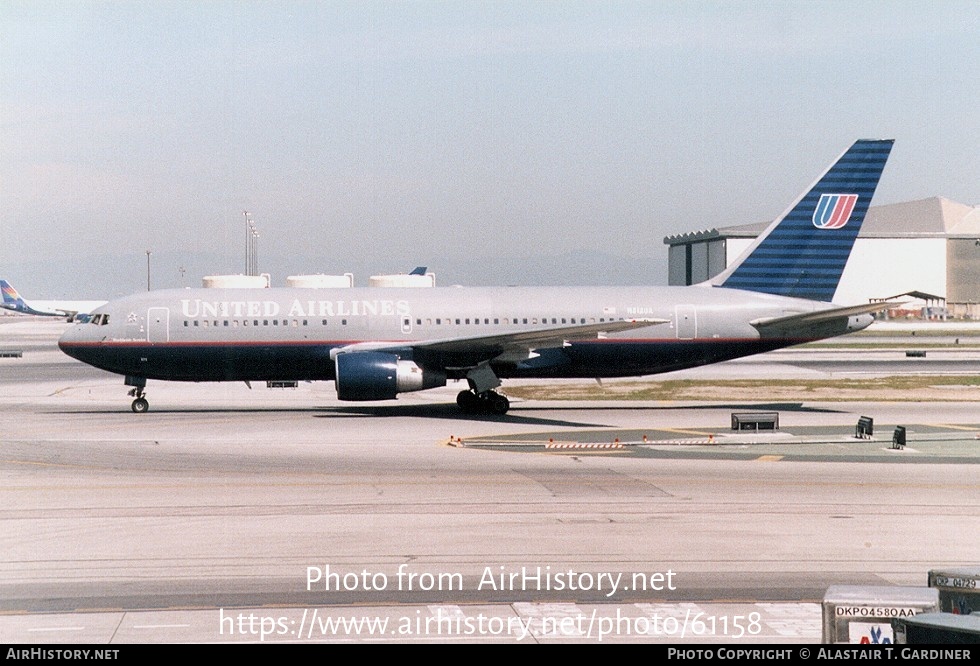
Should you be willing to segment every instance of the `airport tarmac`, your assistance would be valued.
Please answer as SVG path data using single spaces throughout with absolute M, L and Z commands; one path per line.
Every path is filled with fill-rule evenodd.
M 517 402 L 506 416 L 464 416 L 454 406 L 458 386 L 402 396 L 389 404 L 337 402 L 331 383 L 301 384 L 296 389 L 149 382 L 150 412 L 133 415 L 121 380 L 73 361 L 54 348 L 62 321 L 0 319 L 0 349 L 20 348 L 22 357 L 0 358 L 0 641 L 7 643 L 345 642 L 510 642 L 819 643 L 821 636 L 821 598 L 830 585 L 925 586 L 931 568 L 976 566 L 980 513 L 980 402 L 919 402 L 772 402 L 768 400 L 695 402 Z M 833 368 L 806 366 L 808 352 L 791 350 L 701 370 L 714 376 L 842 375 L 856 368 L 847 351 Z M 778 412 L 779 431 L 745 433 L 730 428 L 732 412 Z M 949 350 L 950 372 L 978 373 L 980 350 Z M 853 437 L 860 416 L 874 417 L 873 440 Z M 892 431 L 900 424 L 908 430 L 905 448 L 892 448 Z M 826 351 L 814 350 L 808 360 L 826 359 Z

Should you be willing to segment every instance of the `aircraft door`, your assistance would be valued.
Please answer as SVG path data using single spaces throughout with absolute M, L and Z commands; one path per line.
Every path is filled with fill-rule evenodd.
M 147 312 L 147 338 L 148 342 L 169 342 L 169 308 L 161 307 L 150 307 Z
M 697 335 L 697 318 L 696 307 L 693 305 L 678 305 L 675 309 L 675 328 L 677 339 L 694 339 Z

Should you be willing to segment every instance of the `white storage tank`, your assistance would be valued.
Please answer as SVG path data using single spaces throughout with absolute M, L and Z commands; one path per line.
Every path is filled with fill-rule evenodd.
M 271 282 L 270 275 L 266 273 L 257 276 L 243 275 L 220 275 L 204 276 L 202 285 L 206 288 L 268 288 Z
M 393 287 L 404 288 L 433 287 L 435 283 L 435 275 L 431 273 L 423 274 L 410 274 L 378 275 L 369 277 L 369 287 Z
M 321 274 L 288 276 L 286 279 L 287 286 L 293 288 L 349 288 L 353 286 L 353 273 L 346 273 L 342 275 L 329 275 Z

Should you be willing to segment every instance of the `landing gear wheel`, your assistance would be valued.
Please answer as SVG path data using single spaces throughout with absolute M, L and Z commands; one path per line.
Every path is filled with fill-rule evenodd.
M 131 408 L 134 413 L 144 413 L 148 411 L 149 407 L 148 401 L 145 398 L 144 388 L 145 384 L 134 387 L 129 393 L 130 396 L 136 396 L 131 405 Z
M 457 404 L 464 413 L 476 414 L 480 413 L 501 415 L 506 414 L 510 407 L 509 399 L 493 391 L 487 391 L 476 395 L 473 391 L 461 391 L 457 397 Z
M 457 404 L 464 413 L 474 413 L 479 411 L 479 399 L 472 391 L 464 390 L 457 395 Z
M 510 407 L 509 399 L 504 396 L 491 391 L 487 398 L 489 411 L 495 414 L 502 415 L 506 414 Z

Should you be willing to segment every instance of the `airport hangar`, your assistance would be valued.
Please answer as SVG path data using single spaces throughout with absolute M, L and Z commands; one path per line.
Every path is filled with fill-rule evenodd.
M 980 319 L 980 206 L 969 206 L 940 197 L 870 207 L 835 295 L 835 302 L 843 304 L 860 304 L 902 295 L 912 294 L 936 309 L 930 312 L 944 312 L 953 318 Z M 687 285 L 704 281 L 720 273 L 738 257 L 770 223 L 721 227 L 665 237 L 664 241 L 669 247 L 669 285 Z

